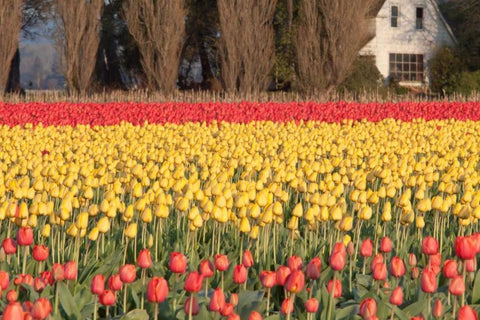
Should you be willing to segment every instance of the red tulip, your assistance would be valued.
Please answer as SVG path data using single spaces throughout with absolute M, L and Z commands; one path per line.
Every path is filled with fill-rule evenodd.
M 372 260 L 371 264 L 371 268 L 373 271 L 373 267 L 378 263 L 383 263 L 384 261 L 383 255 L 381 253 L 377 253 L 379 254 L 376 254 L 374 258 Z
M 260 280 L 262 284 L 265 288 L 271 288 L 276 285 L 276 273 L 273 271 L 261 271 L 259 277 L 260 275 Z
M 405 265 L 402 259 L 401 258 L 396 256 L 397 257 L 393 257 L 390 264 L 390 274 L 395 277 L 400 278 L 398 277 L 403 277 L 405 273 Z
M 8 288 L 10 281 L 10 277 L 8 272 L 1 270 L 0 271 L 0 289 L 5 290 Z
M 119 272 L 120 278 L 123 283 L 131 283 L 135 280 L 136 276 L 136 269 L 134 265 L 132 264 L 125 264 L 120 267 Z
M 367 298 L 361 301 L 359 308 L 359 313 L 361 317 L 365 319 L 372 316 L 375 316 L 377 311 L 377 305 L 375 299 L 371 298 Z
M 205 278 L 209 278 L 213 276 L 214 274 L 214 267 L 211 261 L 209 260 L 204 260 L 200 262 L 199 267 L 199 273 Z
M 393 305 L 399 306 L 403 304 L 403 300 L 404 294 L 403 296 L 403 291 L 402 287 L 396 287 L 392 292 L 390 297 L 389 302 Z
M 434 303 L 434 305 L 432 311 L 432 315 L 433 315 L 435 319 L 440 319 L 443 315 L 443 307 L 442 303 L 440 299 L 436 299 Z
M 475 263 L 475 259 L 469 259 L 471 260 L 467 260 L 463 261 L 465 262 L 465 267 L 467 272 L 475 272 L 476 270 Z
M 335 244 L 331 255 L 329 259 L 329 264 L 332 269 L 336 271 L 339 271 L 343 269 L 345 265 L 346 261 L 346 251 L 345 247 L 343 243 L 340 242 Z
M 35 245 L 33 249 L 32 254 L 33 258 L 37 261 L 44 261 L 48 258 L 49 254 L 49 248 L 43 245 Z
M 153 263 L 152 262 L 150 251 L 148 249 L 144 249 L 140 251 L 139 254 L 137 261 L 138 266 L 143 269 L 146 269 L 151 267 Z
M 147 286 L 147 298 L 149 302 L 154 303 L 159 303 L 164 302 L 168 294 L 168 284 L 166 280 L 162 277 L 153 277 L 149 282 Z
M 45 298 L 41 297 L 43 298 L 38 298 L 34 303 L 31 312 L 33 319 L 40 320 L 46 319 L 50 314 L 52 310 L 52 306 L 49 300 Z
M 338 279 L 335 280 L 334 291 L 334 298 L 336 298 L 341 297 L 342 293 L 342 285 L 340 280 Z M 331 293 L 333 284 L 333 280 L 330 280 L 327 285 L 327 290 L 330 295 Z
M 285 286 L 284 285 L 287 279 L 291 272 L 291 271 L 288 267 L 284 266 L 279 266 L 276 272 L 276 283 L 281 286 Z
M 385 280 L 387 276 L 387 268 L 385 264 L 383 263 L 378 263 L 374 265 L 372 272 L 373 274 L 373 278 L 378 281 Z
M 15 240 L 11 238 L 5 238 L 2 243 L 2 247 L 5 252 L 7 255 L 14 254 L 16 253 L 17 247 Z
M 382 253 L 386 253 L 391 252 L 393 248 L 393 244 L 390 238 L 386 236 L 383 236 L 380 243 L 380 250 Z
M 408 262 L 409 266 L 413 267 L 416 266 L 417 262 L 417 261 L 416 257 L 414 253 L 411 253 L 409 254 L 409 258 Z
M 292 293 L 296 293 L 301 292 L 303 288 L 305 283 L 305 277 L 302 271 L 300 270 L 294 270 L 287 278 L 284 286 L 286 290 Z
M 421 281 L 421 289 L 426 293 L 432 293 L 436 292 L 437 288 L 437 282 L 436 275 L 432 270 L 428 269 L 424 269 L 422 274 Z
M 54 263 L 52 267 L 52 269 L 53 279 L 56 281 L 62 281 L 65 279 L 64 274 L 64 266 L 60 264 L 56 263 Z
M 24 312 L 22 307 L 20 303 L 16 302 L 12 302 L 14 303 L 9 303 L 6 307 L 3 312 L 3 320 L 15 320 L 24 319 Z
M 46 283 L 44 279 L 40 277 L 38 277 L 34 279 L 34 283 L 33 287 L 36 292 L 42 292 L 45 288 L 47 284 Z
M 227 320 L 241 320 L 240 316 L 234 312 L 228 316 Z
M 287 260 L 287 265 L 291 271 L 297 270 L 301 270 L 303 266 L 303 263 L 301 258 L 295 255 L 290 257 Z
M 321 261 L 318 257 L 314 257 L 309 263 L 306 268 L 306 276 L 311 280 L 317 280 L 319 277 L 320 279 L 321 269 Z
M 44 271 L 40 274 L 41 278 L 45 281 L 46 284 L 53 285 L 55 282 L 55 280 L 52 272 L 47 270 L 45 271 Z M 62 269 L 63 271 L 63 268 Z
M 458 236 L 455 241 L 455 249 L 457 257 L 463 260 L 469 260 L 474 258 L 476 254 L 476 244 L 473 238 L 472 237 L 468 237 Z
M 229 317 L 229 316 L 233 315 L 234 307 L 231 303 L 225 303 L 224 307 L 220 310 L 220 314 L 225 317 Z
M 102 294 L 105 289 L 105 279 L 104 275 L 100 274 L 96 274 L 92 279 L 90 288 L 92 293 L 96 295 L 98 295 Z
M 18 245 L 23 246 L 30 246 L 33 242 L 33 231 L 31 228 L 27 227 L 23 227 L 19 229 L 17 233 L 17 241 Z
M 373 243 L 371 239 L 370 238 L 366 238 L 362 243 L 360 247 L 360 254 L 364 257 L 369 257 L 373 255 Z
M 234 269 L 233 278 L 235 283 L 240 284 L 242 284 L 246 282 L 247 280 L 247 272 L 248 272 L 244 265 L 236 265 Z
M 115 301 L 116 299 L 114 291 L 106 289 L 103 293 L 99 295 L 99 303 L 105 306 L 111 306 L 115 304 Z
M 173 252 L 170 254 L 169 267 L 170 271 L 174 273 L 183 274 L 186 272 L 187 260 L 187 259 L 182 253 L 178 252 Z
M 222 272 L 227 270 L 229 266 L 228 256 L 224 255 L 217 254 L 216 256 L 215 254 L 214 260 L 215 268 L 220 271 Z
M 263 319 L 260 313 L 256 311 L 252 311 L 249 316 L 248 320 L 261 320 Z
M 418 268 L 419 267 L 413 267 L 411 270 L 411 278 L 413 279 L 417 279 L 419 276 L 420 272 Z
M 192 299 L 192 315 L 197 315 L 199 312 L 199 305 L 197 299 L 194 297 L 196 296 L 191 296 L 187 298 L 184 305 L 184 311 L 188 316 L 190 309 L 190 299 Z
M 305 308 L 308 313 L 315 313 L 318 311 L 319 307 L 319 303 L 317 299 L 315 298 L 309 298 L 305 303 Z
M 465 305 L 459 309 L 457 319 L 460 320 L 478 320 L 478 316 L 476 312 L 470 306 L 466 305 Z
M 119 274 L 116 274 L 109 277 L 108 284 L 109 289 L 113 290 L 114 291 L 118 291 L 122 289 L 123 285 L 123 283 Z
M 458 265 L 456 261 L 457 260 L 451 260 L 451 259 L 445 261 L 443 267 L 443 274 L 445 277 L 450 279 L 458 275 Z
M 13 290 L 9 290 L 6 295 L 6 298 L 9 303 L 13 303 L 13 302 L 17 301 L 18 297 L 18 293 L 15 290 L 11 289 Z
M 64 264 L 64 279 L 67 280 L 75 280 L 77 277 L 77 273 L 78 273 L 76 264 L 74 261 L 70 261 Z
M 221 288 L 216 288 L 218 289 L 215 289 L 210 300 L 209 309 L 210 311 L 219 312 L 224 307 L 226 303 L 225 296 Z
M 449 288 L 449 292 L 453 295 L 459 296 L 463 294 L 465 291 L 465 283 L 462 276 L 458 275 L 457 275 L 450 281 Z
M 294 305 L 292 299 L 290 298 L 285 298 L 282 303 L 281 308 L 282 315 L 283 314 L 290 314 L 292 313 L 294 309 Z
M 426 255 L 430 255 L 437 254 L 439 250 L 439 245 L 438 241 L 434 238 L 430 236 L 428 236 L 424 238 L 422 244 L 422 253 Z
M 230 301 L 229 301 L 233 306 L 237 306 L 238 304 L 238 295 L 236 293 L 232 293 L 230 297 Z
M 189 292 L 198 292 L 202 288 L 203 276 L 201 275 L 197 272 L 190 272 L 185 280 L 184 289 Z
M 244 268 L 249 268 L 253 266 L 254 263 L 252 254 L 249 250 L 245 250 L 243 253 L 242 260 L 242 264 L 246 267 Z

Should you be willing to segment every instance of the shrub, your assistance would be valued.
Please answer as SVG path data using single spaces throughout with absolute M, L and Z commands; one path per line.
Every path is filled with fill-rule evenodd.
M 382 86 L 383 78 L 381 74 L 376 66 L 375 61 L 375 57 L 371 56 L 359 56 L 356 60 L 353 68 L 350 74 L 343 82 L 339 87 L 339 91 L 349 92 L 354 93 L 369 92 L 377 90 L 378 88 Z
M 456 53 L 452 48 L 446 47 L 441 47 L 429 62 L 430 76 L 430 84 L 432 91 L 440 93 L 443 95 L 449 95 L 455 92 L 459 88 L 463 66 L 461 61 Z

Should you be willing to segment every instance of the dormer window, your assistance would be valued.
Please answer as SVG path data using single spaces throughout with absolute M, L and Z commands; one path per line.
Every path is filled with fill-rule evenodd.
M 423 23 L 424 13 L 424 9 L 421 7 L 417 7 L 416 10 L 416 29 L 418 30 L 423 29 Z
M 395 27 L 394 28 L 398 27 L 399 10 L 398 6 L 392 6 L 391 9 L 391 27 Z

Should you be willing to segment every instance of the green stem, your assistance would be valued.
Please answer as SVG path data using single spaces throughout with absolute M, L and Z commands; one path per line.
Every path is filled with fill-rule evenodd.
M 94 301 L 94 307 L 93 320 L 96 320 L 97 318 L 97 301 L 98 299 L 96 295 L 95 294 Z
M 157 320 L 158 318 L 158 303 L 155 303 L 154 310 L 154 320 Z
M 190 320 L 192 319 L 192 315 L 193 301 L 194 294 L 193 293 L 190 295 L 189 306 L 189 312 L 188 319 Z
M 127 308 L 127 292 L 128 286 L 125 282 L 124 290 L 123 309 L 123 313 L 126 314 Z
M 335 288 L 335 284 L 337 273 L 335 270 L 334 273 L 332 283 L 332 288 L 330 293 L 330 297 L 327 312 L 327 320 L 331 320 L 333 308 L 334 306 L 334 298 Z

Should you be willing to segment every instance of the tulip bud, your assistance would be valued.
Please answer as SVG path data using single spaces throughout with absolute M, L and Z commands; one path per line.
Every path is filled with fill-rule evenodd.
M 144 249 L 140 251 L 137 261 L 138 266 L 143 269 L 150 268 L 152 265 L 152 261 L 150 252 L 148 249 Z
M 292 299 L 290 298 L 285 298 L 282 303 L 281 308 L 282 315 L 283 314 L 290 314 L 292 313 L 294 309 L 294 305 Z
M 74 261 L 70 261 L 64 264 L 64 279 L 67 280 L 75 280 L 77 277 L 77 273 L 78 273 L 76 264 Z
M 119 274 L 116 274 L 109 277 L 108 284 L 109 289 L 113 291 L 118 291 L 122 289 L 123 285 L 123 283 L 121 279 Z
M 254 263 L 252 254 L 251 253 L 249 250 L 245 250 L 243 254 L 242 260 L 242 264 L 246 267 L 244 268 L 249 268 L 253 266 Z
M 249 316 L 248 320 L 261 320 L 263 319 L 260 313 L 256 311 L 252 311 Z
M 372 269 L 373 274 L 373 278 L 378 281 L 383 280 L 385 280 L 387 276 L 387 268 L 385 264 L 386 263 L 378 263 L 373 266 L 373 271 Z
M 386 236 L 384 237 L 382 237 L 380 244 L 380 251 L 384 253 L 392 252 L 393 244 L 390 238 Z
M 301 270 L 303 266 L 302 265 L 303 263 L 301 258 L 295 255 L 290 257 L 287 260 L 287 265 L 291 271 L 297 270 Z
M 238 304 L 239 299 L 237 294 L 236 293 L 232 293 L 230 297 L 230 301 L 229 301 L 233 306 L 237 306 Z
M 399 278 L 399 277 L 403 277 L 405 273 L 405 265 L 403 261 L 400 257 L 393 257 L 390 264 L 390 272 L 392 276 Z
M 345 265 L 346 261 L 346 251 L 345 246 L 341 243 L 336 243 L 334 246 L 332 253 L 329 259 L 329 264 L 332 269 L 336 271 L 339 271 L 343 269 Z
M 33 304 L 31 312 L 30 312 L 33 319 L 37 319 L 41 320 L 46 319 L 48 318 L 52 310 L 52 306 L 50 302 L 47 298 L 38 298 Z
M 421 289 L 426 293 L 432 293 L 436 292 L 437 288 L 437 282 L 436 275 L 432 270 L 428 269 L 424 269 L 422 274 L 421 281 Z
M 403 291 L 402 287 L 396 287 L 392 292 L 389 301 L 392 305 L 401 306 L 399 305 L 403 304 L 403 300 L 404 294 L 403 296 Z
M 56 263 L 54 263 L 52 267 L 53 279 L 56 281 L 62 281 L 65 279 L 64 276 L 64 266 L 60 264 Z
M 43 245 L 35 245 L 33 249 L 32 254 L 33 258 L 37 261 L 44 261 L 48 258 L 49 252 L 49 248 Z
M 279 266 L 276 272 L 276 283 L 281 286 L 284 286 L 286 281 L 288 277 L 291 273 L 291 271 L 288 267 L 284 266 Z
M 476 244 L 473 237 L 466 237 L 458 236 L 455 241 L 455 250 L 457 257 L 463 260 L 469 260 L 474 258 L 476 254 Z
M 17 301 L 18 297 L 18 293 L 15 290 L 11 289 L 13 290 L 9 290 L 6 295 L 6 298 L 9 303 L 13 303 L 13 302 Z
M 416 257 L 414 253 L 410 253 L 409 255 L 409 259 L 408 260 L 409 266 L 413 267 L 416 266 L 417 262 L 417 261 Z
M 1 270 L 0 271 L 0 293 L 1 291 L 1 290 L 5 290 L 8 288 L 10 281 L 9 273 L 5 271 Z
M 153 277 L 149 282 L 147 288 L 147 298 L 149 302 L 155 303 L 159 303 L 164 302 L 168 294 L 168 284 L 166 280 L 162 277 L 163 278 L 157 277 Z
M 99 295 L 99 303 L 105 306 L 111 306 L 115 304 L 116 296 L 115 298 L 115 294 L 113 291 L 106 289 L 103 293 Z
M 216 269 L 222 272 L 227 270 L 229 266 L 229 264 L 228 257 L 225 255 L 216 254 L 214 258 L 215 258 L 214 262 L 215 266 Z
M 308 313 L 315 313 L 317 312 L 319 307 L 319 303 L 317 299 L 315 298 L 309 298 L 305 303 L 305 308 Z
M 188 316 L 190 309 L 190 300 L 193 299 L 192 302 L 192 310 L 191 314 L 193 315 L 197 315 L 199 312 L 199 305 L 197 299 L 194 297 L 196 296 L 191 296 L 187 298 L 184 305 L 184 311 Z
M 238 284 L 242 284 L 246 282 L 247 280 L 247 270 L 244 265 L 236 265 L 234 269 L 234 273 L 233 276 L 234 282 Z
M 218 288 L 214 290 L 214 291 L 210 301 L 209 308 L 210 311 L 219 312 L 226 305 L 225 296 L 221 288 Z
M 460 320 L 477 320 L 478 318 L 478 316 L 474 309 L 467 305 L 465 305 L 459 309 L 457 319 Z
M 135 280 L 136 276 L 136 269 L 134 265 L 132 264 L 125 264 L 120 267 L 119 272 L 120 278 L 123 283 L 131 283 Z
M 458 265 L 456 260 L 451 259 L 445 261 L 443 267 L 443 274 L 446 278 L 451 279 L 458 275 Z
M 371 239 L 367 238 L 362 243 L 360 247 L 360 254 L 364 257 L 369 257 L 373 255 L 373 243 Z
M 442 318 L 443 314 L 443 307 L 442 303 L 440 299 L 436 299 L 434 303 L 433 310 L 432 309 L 432 314 L 436 320 Z
M 234 315 L 233 310 L 234 312 L 234 306 L 230 303 L 225 303 L 225 304 L 222 309 L 221 307 L 220 314 L 225 317 L 229 317 L 230 320 L 230 316 Z M 238 319 L 240 319 L 239 316 Z
M 284 286 L 286 290 L 293 293 L 297 293 L 301 291 L 302 291 L 303 288 L 305 283 L 305 277 L 302 271 L 300 270 L 294 270 L 287 278 Z
M 20 303 L 16 302 L 12 302 L 14 303 L 9 303 L 5 308 L 3 312 L 3 318 L 1 318 L 5 320 L 24 319 L 24 312 L 22 307 Z
M 185 280 L 184 289 L 189 292 L 197 292 L 201 290 L 203 280 L 203 276 L 201 275 L 197 272 L 190 272 Z
M 17 245 L 14 239 L 10 238 L 5 238 L 2 243 L 2 247 L 5 252 L 7 255 L 14 254 L 16 253 L 17 249 Z
M 330 295 L 333 287 L 334 291 L 334 298 L 338 298 L 341 297 L 342 293 L 342 285 L 340 280 L 338 279 L 336 279 L 334 284 L 333 280 L 330 280 L 327 285 L 327 290 Z
M 132 223 L 130 224 L 129 224 L 127 228 L 126 228 L 124 232 L 125 236 L 131 239 L 135 238 L 137 235 L 137 225 L 136 223 Z
M 260 280 L 262 284 L 265 288 L 271 288 L 276 285 L 276 273 L 273 271 L 261 271 L 259 277 L 260 275 Z
M 306 268 L 306 276 L 311 280 L 316 280 L 320 277 L 321 269 L 321 261 L 318 257 L 314 257 L 309 263 Z
M 19 229 L 17 235 L 17 241 L 18 245 L 23 246 L 30 246 L 33 242 L 33 231 L 31 228 L 27 227 L 23 227 Z
M 411 270 L 411 278 L 413 279 L 417 279 L 419 276 L 420 272 L 418 268 L 419 267 L 413 267 Z
M 367 319 L 372 316 L 375 316 L 377 311 L 377 305 L 375 299 L 371 298 L 367 298 L 361 301 L 359 308 L 359 313 L 362 318 Z
M 105 279 L 104 275 L 100 274 L 96 274 L 92 279 L 90 288 L 92 293 L 93 294 L 98 295 L 102 294 L 105 289 Z
M 453 295 L 459 296 L 463 294 L 465 291 L 465 283 L 462 276 L 458 275 L 457 275 L 450 281 L 449 288 L 449 292 Z
M 204 260 L 200 262 L 198 272 L 205 278 L 209 278 L 213 276 L 214 274 L 214 267 L 211 261 L 209 260 Z
M 439 249 L 439 244 L 437 240 L 435 238 L 431 237 L 426 237 L 423 239 L 422 246 L 422 253 L 426 255 L 433 255 L 438 253 Z

